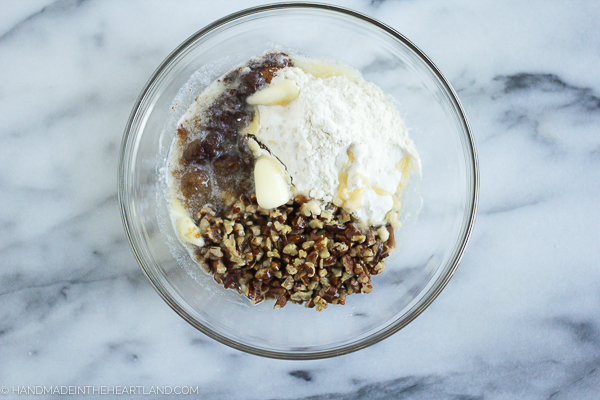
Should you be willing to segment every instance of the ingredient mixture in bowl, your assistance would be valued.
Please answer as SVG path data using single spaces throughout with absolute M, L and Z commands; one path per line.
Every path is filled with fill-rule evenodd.
M 419 156 L 397 109 L 377 86 L 364 80 L 358 71 L 346 66 L 276 52 L 257 57 L 220 78 L 202 93 L 179 122 L 169 161 L 169 177 L 171 216 L 179 237 L 200 266 L 226 288 L 237 290 L 255 304 L 267 299 L 275 300 L 274 308 L 280 308 L 291 302 L 321 311 L 329 304 L 344 304 L 347 295 L 372 292 L 371 276 L 382 273 L 386 258 L 395 247 L 394 230 L 400 228 L 401 194 L 412 173 L 420 176 L 421 166 Z

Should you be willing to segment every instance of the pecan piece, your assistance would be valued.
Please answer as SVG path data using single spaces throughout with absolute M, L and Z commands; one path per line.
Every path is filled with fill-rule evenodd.
M 352 274 L 354 273 L 354 269 L 355 263 L 353 259 L 350 255 L 346 254 L 346 255 L 342 257 L 342 263 L 345 269 L 348 273 Z
M 302 234 L 299 234 L 295 235 L 288 235 L 288 237 L 287 238 L 289 243 L 293 243 L 296 244 L 307 241 L 306 240 L 307 236 Z
M 259 293 L 257 293 L 255 289 L 253 287 L 249 287 L 247 297 L 251 300 L 252 304 L 257 304 L 264 300 L 264 296 Z
M 209 205 L 204 205 L 200 210 L 198 213 L 198 216 L 202 217 L 206 215 L 216 216 L 216 210 L 213 206 Z
M 342 231 L 346 230 L 346 226 L 341 224 L 326 224 L 324 227 L 325 230 L 329 232 L 335 232 L 333 233 L 339 232 L 344 232 Z
M 308 223 L 308 219 L 306 216 L 302 215 L 297 215 L 292 221 L 292 226 L 296 229 L 303 229 L 307 227 Z
M 347 223 L 347 228 L 344 232 L 344 236 L 345 235 L 347 239 L 352 240 L 352 237 L 355 235 L 361 234 L 359 230 L 351 223 L 349 223 L 348 225 Z
M 284 288 L 288 290 L 291 290 L 293 287 L 294 283 L 293 276 L 289 275 L 281 285 Z
M 256 279 L 265 280 L 270 279 L 273 275 L 273 270 L 272 270 L 269 268 L 264 268 L 259 270 L 255 273 L 255 277 Z
M 335 265 L 338 259 L 333 255 L 330 256 L 324 259 L 324 261 L 323 265 L 327 267 L 327 266 L 331 266 Z M 344 256 L 345 257 L 348 255 Z
M 221 259 L 218 260 L 213 260 L 211 263 L 211 267 L 212 271 L 215 271 L 215 273 L 220 274 L 226 273 L 227 269 L 225 265 Z
M 297 194 L 294 198 L 295 202 L 301 205 L 310 201 L 310 198 L 302 194 Z
M 337 288 L 333 286 L 330 286 L 325 292 L 322 296 L 328 303 L 330 303 L 334 300 L 333 299 L 337 293 Z
M 219 228 L 215 226 L 210 226 L 206 232 L 206 236 L 214 243 L 220 243 L 223 239 L 223 237 L 220 228 Z
M 316 296 L 313 300 L 315 304 L 317 311 L 319 311 L 319 312 L 327 308 L 327 301 L 321 297 L 320 296 Z
M 273 260 L 271 262 L 271 269 L 273 269 L 275 271 L 279 271 L 281 268 L 281 263 Z
M 323 229 L 324 227 L 324 222 L 318 219 L 312 219 L 308 224 L 310 228 L 315 229 Z
M 366 243 L 368 247 L 369 247 L 373 246 L 376 242 L 375 236 L 375 232 L 371 229 L 368 229 L 366 233 Z
M 225 275 L 223 280 L 223 284 L 225 288 L 235 288 L 238 284 L 241 272 L 238 270 L 232 270 Z
M 315 250 L 320 251 L 327 247 L 328 242 L 329 244 L 329 239 L 326 237 L 319 237 L 318 239 L 314 241 L 314 246 Z
M 389 225 L 386 225 L 386 228 L 389 234 L 388 240 L 386 241 L 386 245 L 390 250 L 395 248 L 396 246 L 395 236 L 394 231 L 391 225 L 387 224 Z
M 289 243 L 282 249 L 283 253 L 288 254 L 292 256 L 296 256 L 298 253 L 297 247 L 295 244 L 291 243 Z
M 317 264 L 318 262 L 319 256 L 317 252 L 318 251 L 312 251 L 307 255 L 306 260 L 308 262 L 312 262 L 310 263 Z
M 339 258 L 345 255 L 349 249 L 349 247 L 346 243 L 342 242 L 336 242 L 338 243 L 334 243 L 333 247 L 331 248 L 330 253 Z
M 372 275 L 376 275 L 382 272 L 385 267 L 385 263 L 383 262 L 378 262 L 373 268 L 371 273 Z
M 364 271 L 360 273 L 357 279 L 358 282 L 362 284 L 365 284 L 369 282 L 370 280 L 368 276 L 366 275 Z
M 278 288 L 270 288 L 268 291 L 269 294 L 276 298 L 277 298 L 285 294 L 286 293 L 286 289 L 280 287 Z
M 370 262 L 373 261 L 375 255 L 372 248 L 368 248 L 363 250 L 362 249 L 361 255 L 362 259 L 366 262 Z
M 212 246 L 214 247 L 210 247 L 208 252 L 208 256 L 211 260 L 215 260 L 222 259 L 223 257 L 223 253 L 221 248 L 216 246 Z
M 285 295 L 281 295 L 283 296 L 278 297 L 277 301 L 275 302 L 274 309 L 283 308 L 287 303 L 287 299 Z
M 308 277 L 310 277 L 314 276 L 316 272 L 316 268 L 314 264 L 310 262 L 306 262 L 304 265 L 304 268 L 306 272 Z

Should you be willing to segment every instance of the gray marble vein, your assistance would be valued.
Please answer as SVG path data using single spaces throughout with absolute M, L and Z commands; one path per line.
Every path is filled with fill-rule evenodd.
M 333 1 L 375 17 L 401 32 L 429 55 L 454 85 L 470 119 L 479 153 L 481 174 L 480 211 L 469 248 L 451 283 L 422 315 L 400 332 L 366 350 L 328 360 L 294 362 L 258 358 L 221 345 L 192 328 L 165 304 L 138 267 L 123 231 L 116 192 L 118 152 L 127 117 L 146 80 L 172 49 L 201 27 L 232 12 L 264 2 L 254 0 L 161 2 L 157 1 L 33 1 L 0 3 L 0 283 L 0 385 L 12 390 L 5 398 L 19 398 L 12 388 L 24 385 L 186 385 L 198 388 L 198 399 L 471 399 L 599 399 L 600 395 L 600 66 L 600 3 L 592 1 L 529 0 L 521 2 L 433 1 Z M 385 59 L 364 66 L 365 75 L 384 77 L 397 67 Z M 408 279 L 414 271 L 409 266 L 388 277 L 395 282 Z

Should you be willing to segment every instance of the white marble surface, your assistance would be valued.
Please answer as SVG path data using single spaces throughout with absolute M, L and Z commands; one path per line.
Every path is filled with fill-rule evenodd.
M 257 1 L 0 1 L 0 346 L 0 386 L 7 386 L 15 399 L 14 387 L 26 385 L 197 385 L 201 399 L 600 399 L 600 91 L 600 2 L 587 0 L 499 2 L 429 0 L 336 2 L 382 20 L 406 35 L 432 58 L 456 88 L 471 120 L 480 158 L 481 180 L 480 211 L 469 248 L 454 278 L 434 303 L 413 323 L 387 340 L 359 352 L 329 360 L 297 362 L 266 359 L 242 353 L 215 342 L 189 326 L 161 300 L 136 264 L 122 229 L 116 193 L 116 167 L 121 135 L 134 102 L 150 74 L 173 48 L 202 26 L 231 12 L 261 3 Z

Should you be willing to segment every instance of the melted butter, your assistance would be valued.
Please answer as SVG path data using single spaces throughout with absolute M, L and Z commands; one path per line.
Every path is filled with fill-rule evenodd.
M 359 188 L 361 189 L 356 189 L 349 193 L 348 199 L 346 200 L 344 204 L 344 208 L 349 212 L 353 212 L 362 207 L 362 194 L 365 189 L 366 188 Z
M 366 175 L 362 174 L 357 174 L 358 176 L 362 181 L 364 186 L 369 186 L 370 181 L 368 177 Z
M 396 169 L 402 173 L 401 179 L 399 184 L 396 190 L 396 196 L 400 195 L 409 180 L 412 168 L 412 164 L 408 157 L 403 157 L 400 161 L 396 166 Z
M 348 160 L 348 164 L 344 166 L 346 167 L 348 166 L 354 161 L 355 157 L 354 153 L 349 149 L 347 151 Z
M 171 207 L 172 214 L 175 218 L 175 225 L 178 233 L 184 242 L 200 247 L 204 246 L 204 240 L 199 229 L 189 215 L 179 200 L 173 200 Z
M 392 195 L 393 194 L 379 187 L 379 186 L 376 182 L 375 184 L 371 186 L 371 188 L 374 192 L 380 196 Z
M 258 108 L 256 108 L 254 114 L 254 116 L 251 122 L 245 127 L 240 130 L 240 134 L 243 135 L 256 135 L 260 132 L 261 128 L 260 123 L 260 118 L 258 110 Z
M 400 196 L 405 187 L 408 182 L 411 173 L 412 165 L 409 157 L 403 157 L 395 167 L 399 171 L 402 173 L 401 179 L 395 193 L 392 197 L 394 202 L 392 210 L 387 213 L 386 217 L 386 221 L 395 229 L 401 228 L 401 222 L 399 221 L 400 213 L 402 207 L 400 199 Z
M 385 221 L 389 223 L 395 228 L 401 225 L 399 219 L 401 207 L 400 195 L 410 175 L 410 159 L 407 157 L 402 158 L 395 167 L 397 170 L 402 172 L 402 176 L 395 194 L 382 189 L 377 183 L 370 185 L 369 177 L 363 174 L 357 174 L 362 181 L 364 187 L 350 191 L 348 187 L 348 169 L 356 157 L 352 151 L 347 149 L 348 161 L 342 168 L 338 175 L 338 189 L 333 199 L 333 203 L 349 212 L 355 211 L 362 207 L 363 191 L 370 189 L 380 196 L 391 196 L 393 203 L 392 209 L 386 214 Z
M 344 207 L 344 203 L 349 198 L 348 194 L 347 181 L 347 174 L 346 170 L 347 166 L 346 164 L 338 174 L 338 189 L 333 199 L 334 204 L 339 207 Z
M 395 168 L 400 171 L 404 173 L 406 171 L 410 164 L 410 161 L 408 157 L 404 157 L 396 164 Z

